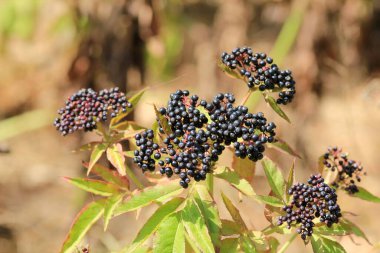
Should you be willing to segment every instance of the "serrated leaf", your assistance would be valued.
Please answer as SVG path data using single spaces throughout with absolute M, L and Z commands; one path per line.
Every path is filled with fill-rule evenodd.
M 227 167 L 218 167 L 214 172 L 214 176 L 218 178 L 226 180 L 226 181 L 239 191 L 248 196 L 252 196 L 256 194 L 255 193 L 252 187 L 248 181 L 244 179 L 241 179 L 237 173 L 231 170 Z
M 257 251 L 253 241 L 246 235 L 244 235 L 240 237 L 239 240 L 241 247 L 244 252 L 246 252 L 255 253 L 259 251 Z
M 371 245 L 372 245 L 368 238 L 365 234 L 357 225 L 350 221 L 346 219 L 342 219 L 342 217 L 339 222 L 344 229 L 348 230 L 353 234 L 364 239 Z
M 380 203 L 380 198 L 374 195 L 362 187 L 358 186 L 358 192 L 349 196 L 353 196 L 359 198 L 363 200 L 370 201 L 368 202 Z
M 125 174 L 126 176 L 126 171 L 125 158 L 123 154 L 123 150 L 121 145 L 120 143 L 117 143 L 110 145 L 107 150 L 107 158 L 114 167 L 116 168 L 120 175 L 124 176 Z
M 314 253 L 344 253 L 346 252 L 344 248 L 337 242 L 331 239 L 313 234 L 311 238 L 311 242 L 313 250 Z
M 135 210 L 150 204 L 158 199 L 162 201 L 170 197 L 180 194 L 184 189 L 176 182 L 171 182 L 168 184 L 163 184 L 151 187 L 146 187 L 143 191 L 138 191 L 129 198 L 121 203 L 115 211 L 115 215 L 118 215 Z
M 172 131 L 168 123 L 168 119 L 159 112 L 156 106 L 157 105 L 152 105 L 154 106 L 154 110 L 158 121 L 159 121 L 160 125 L 162 128 L 164 132 L 164 133 L 168 135 L 172 133 Z
M 224 203 L 232 218 L 242 229 L 244 231 L 248 230 L 248 229 L 244 221 L 241 216 L 239 211 L 233 204 L 229 198 L 222 192 L 221 191 L 221 195 Z
M 282 199 L 283 199 L 284 193 L 285 181 L 281 172 L 277 166 L 268 158 L 264 158 L 262 161 L 262 165 L 269 184 L 272 190 L 275 195 L 276 196 Z
M 186 230 L 190 237 L 194 242 L 200 250 L 201 252 L 208 253 L 214 253 L 215 251 L 210 235 L 200 210 L 199 209 L 193 199 L 188 199 L 186 206 L 183 209 L 181 213 L 184 226 L 185 226 Z
M 244 231 L 241 230 L 241 227 L 234 222 L 229 220 L 221 220 L 222 224 L 221 233 L 223 236 L 228 236 L 233 235 L 240 234 Z
M 108 198 L 105 203 L 104 210 L 104 232 L 107 229 L 109 222 L 111 219 L 116 208 L 121 202 L 124 196 L 124 194 L 118 194 Z
M 259 202 L 261 202 L 261 203 L 276 207 L 283 207 L 284 205 L 283 201 L 277 198 L 278 197 L 268 196 L 256 195 L 252 197 Z
M 277 114 L 288 122 L 291 123 L 290 119 L 288 117 L 285 113 L 279 106 L 276 102 L 276 100 L 268 94 L 267 93 L 263 93 L 264 98 L 265 100 L 270 106 Z
M 237 157 L 234 154 L 232 161 L 232 168 L 240 177 L 245 179 L 249 182 L 251 182 L 255 173 L 256 164 L 252 161 L 247 158 L 244 159 Z
M 92 202 L 85 206 L 78 214 L 73 223 L 60 251 L 62 253 L 66 253 L 71 252 L 76 249 L 76 247 L 88 231 L 97 220 L 102 216 L 104 209 L 103 203 L 99 201 L 95 201 L 97 202 Z
M 110 183 L 103 181 L 91 179 L 83 178 L 73 178 L 65 177 L 65 180 L 73 185 L 74 185 L 81 189 L 94 194 L 107 197 L 118 193 L 119 191 L 117 186 L 111 183 Z
M 124 112 L 119 113 L 116 117 L 112 118 L 110 124 L 111 127 L 115 125 L 125 118 L 129 113 L 133 111 L 135 107 L 140 100 L 144 93 L 148 88 L 145 88 L 137 93 L 129 99 L 127 100 L 132 104 L 132 108 L 127 108 L 126 112 L 122 113 Z
M 239 239 L 237 238 L 226 238 L 222 240 L 221 244 L 221 246 L 222 244 L 220 253 L 237 253 L 238 251 Z
M 97 164 L 95 164 L 92 169 L 92 173 L 97 175 L 101 177 L 105 180 L 109 182 L 113 183 L 125 189 L 129 189 L 129 183 L 128 179 L 124 176 L 122 176 L 115 171 L 112 170 L 104 166 Z M 83 163 L 84 168 L 88 168 L 88 163 Z
M 98 143 L 100 144 L 95 145 L 93 149 L 91 154 L 89 163 L 88 168 L 87 174 L 88 176 L 92 168 L 97 162 L 106 150 L 107 149 L 107 145 L 103 143 Z
M 276 138 L 276 142 L 271 143 L 267 143 L 266 145 L 269 149 L 270 148 L 276 149 L 286 154 L 288 154 L 292 156 L 296 157 L 300 159 L 302 159 L 300 155 L 295 151 L 294 150 L 291 146 L 284 141 L 278 138 Z
M 168 253 L 185 252 L 185 232 L 183 224 L 181 220 L 180 214 L 176 213 L 169 216 L 159 225 L 154 243 L 153 252 L 156 253 Z
M 161 206 L 156 210 L 152 216 L 151 216 L 140 230 L 136 237 L 133 241 L 131 245 L 125 250 L 123 250 L 123 252 L 127 252 L 129 253 L 134 252 L 136 248 L 145 242 L 149 237 L 151 235 L 158 229 L 158 227 L 163 220 L 171 214 L 183 203 L 184 199 L 182 198 L 174 198 Z
M 194 194 L 194 199 L 197 205 L 201 212 L 213 243 L 215 245 L 220 248 L 221 219 L 220 221 L 218 210 L 215 203 L 212 198 L 207 189 L 204 185 L 196 184 L 196 191 Z

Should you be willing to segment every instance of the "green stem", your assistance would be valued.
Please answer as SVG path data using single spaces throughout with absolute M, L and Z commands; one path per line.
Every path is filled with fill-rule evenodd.
M 290 239 L 286 241 L 286 243 L 282 246 L 278 252 L 279 253 L 284 253 L 290 245 L 294 240 L 298 234 L 296 233 L 294 233 Z
M 144 186 L 143 185 L 139 180 L 134 173 L 130 168 L 126 166 L 126 174 L 128 175 L 128 179 L 129 177 L 137 187 L 142 190 L 143 188 L 144 190 Z

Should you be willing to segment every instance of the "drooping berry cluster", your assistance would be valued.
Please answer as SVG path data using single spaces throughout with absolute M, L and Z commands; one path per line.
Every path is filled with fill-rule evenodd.
M 125 112 L 127 108 L 131 108 L 132 104 L 127 100 L 124 93 L 119 91 L 118 87 L 115 88 L 107 89 L 102 90 L 98 93 L 91 89 L 81 89 L 70 97 L 68 99 L 65 106 L 57 111 L 60 117 L 55 119 L 54 124 L 57 130 L 61 132 L 63 136 L 64 136 L 78 130 L 91 131 L 96 129 L 96 121 L 106 121 L 110 110 L 110 117 L 115 117 L 120 111 Z
M 289 70 L 280 70 L 278 66 L 273 63 L 273 59 L 268 56 L 264 53 L 254 53 L 250 47 L 235 48 L 231 53 L 223 52 L 221 56 L 222 63 L 229 68 L 239 73 L 247 82 L 248 87 L 251 88 L 255 87 L 262 91 L 266 90 L 275 91 L 273 90 L 279 91 L 279 97 L 276 102 L 285 105 L 291 102 L 296 92 L 295 86 L 295 82 L 292 76 L 292 72 Z
M 290 188 L 288 194 L 292 196 L 292 199 L 289 205 L 284 206 L 283 209 L 286 213 L 285 215 L 279 217 L 278 221 L 278 225 L 281 225 L 286 222 L 289 229 L 293 224 L 296 225 L 300 224 L 297 230 L 303 240 L 306 240 L 308 236 L 311 236 L 313 232 L 313 228 L 315 225 L 313 221 L 314 218 L 319 218 L 320 222 L 324 223 L 329 227 L 331 227 L 333 223 L 338 223 L 340 217 L 342 216 L 339 205 L 337 203 L 337 196 L 334 189 L 326 184 L 320 174 L 316 175 L 312 175 L 306 184 L 302 183 L 296 183 Z
M 350 194 L 353 194 L 359 191 L 356 182 L 361 182 L 361 176 L 367 174 L 363 170 L 363 166 L 358 162 L 348 159 L 348 153 L 343 153 L 341 148 L 335 147 L 329 147 L 327 152 L 323 156 L 324 160 L 323 161 L 324 165 L 333 172 L 337 171 L 337 175 L 332 185 L 337 188 L 341 188 Z
M 144 171 L 153 170 L 157 161 L 161 174 L 170 177 L 174 174 L 180 175 L 180 185 L 187 189 L 192 177 L 196 182 L 206 179 L 206 174 L 211 172 L 213 163 L 217 161 L 227 145 L 235 143 L 236 155 L 242 158 L 247 157 L 254 161 L 260 160 L 265 149 L 263 143 L 275 141 L 274 123 L 267 124 L 263 113 L 254 114 L 248 113 L 248 109 L 243 106 L 234 107 L 235 97 L 231 94 L 218 94 L 211 103 L 200 99 L 195 95 L 191 96 L 187 90 L 179 90 L 170 95 L 170 99 L 167 106 L 159 109 L 159 113 L 167 120 L 170 129 L 164 132 L 163 126 L 159 125 L 160 134 L 163 138 L 161 146 L 153 142 L 153 131 L 151 130 L 135 136 L 136 142 L 139 149 L 135 151 L 134 162 Z

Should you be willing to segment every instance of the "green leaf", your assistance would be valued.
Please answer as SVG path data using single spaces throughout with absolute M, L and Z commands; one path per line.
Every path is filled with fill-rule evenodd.
M 259 252 L 256 249 L 256 248 L 253 241 L 246 235 L 242 235 L 239 240 L 240 242 L 241 248 L 242 248 L 244 252 L 248 252 L 252 253 Z
M 185 252 L 185 232 L 183 224 L 179 213 L 176 213 L 169 216 L 159 225 L 154 243 L 153 252 L 156 253 L 168 253 Z
M 184 189 L 176 182 L 172 182 L 168 184 L 163 184 L 151 187 L 147 187 L 142 191 L 138 191 L 134 194 L 128 199 L 121 203 L 115 211 L 115 215 L 118 215 L 135 210 L 148 205 L 158 199 L 162 201 L 170 197 L 180 194 Z
M 276 207 L 283 207 L 284 205 L 283 201 L 277 198 L 278 197 L 268 196 L 256 195 L 252 197 L 259 202 L 261 202 L 261 203 Z
M 103 143 L 98 143 L 100 144 L 95 145 L 93 149 L 91 154 L 89 163 L 88 168 L 87 174 L 88 176 L 92 168 L 97 162 L 106 150 L 107 149 L 107 145 Z
M 101 143 L 102 142 L 89 142 L 91 143 L 87 143 L 83 145 L 79 148 L 73 151 L 74 152 L 90 151 L 92 151 L 95 147 L 97 145 Z
M 281 172 L 277 166 L 268 158 L 264 158 L 262 161 L 262 165 L 269 184 L 274 194 L 278 197 L 282 199 L 283 199 L 284 193 L 285 181 Z
M 286 200 L 287 204 L 290 198 L 290 194 L 289 196 L 288 192 L 294 183 L 295 179 L 295 172 L 294 170 L 295 166 L 295 162 L 293 159 L 293 162 L 288 174 L 288 178 L 286 183 L 285 192 Z
M 168 123 L 168 119 L 159 112 L 155 104 L 154 106 L 153 104 L 155 112 L 157 119 L 158 120 L 160 124 L 159 124 L 162 128 L 164 132 L 164 133 L 168 135 L 172 133 L 171 129 Z
M 209 232 L 211 238 L 214 245 L 220 248 L 220 244 L 221 222 L 219 215 L 218 210 L 215 203 L 206 187 L 203 185 L 198 184 L 194 187 L 196 187 L 196 191 L 194 195 L 194 199 L 198 207 L 201 212 L 204 219 Z
M 121 202 L 124 196 L 124 194 L 118 194 L 108 198 L 105 203 L 104 210 L 104 232 L 107 229 L 109 222 L 111 219 L 116 208 Z
M 197 108 L 200 112 L 200 113 L 205 115 L 208 120 L 208 122 L 211 122 L 211 119 L 208 111 L 202 106 L 197 106 Z
M 143 95 L 144 93 L 148 88 L 145 88 L 137 93 L 129 99 L 127 100 L 133 105 L 132 108 L 127 108 L 126 112 L 119 113 L 116 117 L 111 119 L 110 125 L 111 127 L 115 125 L 125 118 L 129 113 L 133 111 L 135 107 Z
M 314 253 L 344 253 L 346 252 L 344 248 L 337 242 L 331 239 L 313 234 L 311 238 L 311 242 L 313 250 Z
M 380 203 L 380 198 L 374 195 L 365 189 L 359 186 L 358 185 L 359 192 L 355 193 L 356 194 L 350 195 L 359 198 L 363 200 L 370 201 L 368 202 Z
M 188 199 L 187 203 L 182 212 L 182 217 L 183 223 L 186 229 L 186 230 L 190 237 L 201 251 L 205 253 L 213 253 L 215 252 L 210 235 L 200 210 L 199 209 L 193 199 Z
M 246 179 L 249 182 L 251 182 L 255 173 L 256 164 L 252 161 L 247 158 L 244 159 L 237 157 L 234 155 L 232 161 L 232 167 L 235 172 L 242 178 Z
M 222 192 L 221 191 L 221 195 L 224 203 L 232 218 L 241 228 L 244 231 L 248 230 L 248 229 L 244 221 L 241 216 L 239 211 L 233 204 L 229 198 Z
M 269 149 L 270 148 L 276 149 L 284 153 L 298 158 L 301 159 L 301 156 L 288 144 L 284 141 L 278 138 L 276 138 L 276 142 L 271 143 L 267 143 L 266 145 Z
M 132 121 L 124 121 L 120 123 L 113 126 L 112 125 L 112 129 L 124 131 L 133 131 L 146 129 L 144 127 L 137 124 L 136 122 Z
M 74 178 L 64 177 L 65 180 L 70 183 L 78 187 L 79 188 L 91 193 L 102 196 L 106 196 L 107 197 L 115 194 L 119 192 L 118 187 L 114 184 L 98 180 L 83 178 Z
M 97 202 L 92 202 L 85 206 L 78 214 L 74 221 L 68 234 L 67 235 L 60 252 L 62 253 L 71 252 L 76 249 L 76 247 L 88 231 L 92 226 L 102 215 L 104 210 L 103 203 L 99 201 L 95 201 Z
M 364 239 L 371 245 L 372 245 L 368 238 L 362 230 L 355 224 L 347 219 L 345 219 L 341 218 L 339 222 L 343 228 L 349 231 L 353 234 Z
M 214 176 L 218 178 L 223 179 L 225 180 L 235 188 L 244 194 L 248 196 L 252 196 L 256 194 L 255 193 L 252 187 L 249 182 L 244 179 L 241 179 L 237 173 L 231 170 L 227 167 L 218 167 L 214 172 Z
M 122 147 L 120 143 L 114 143 L 116 144 L 112 144 L 107 150 L 107 158 L 114 167 L 116 168 L 120 175 L 124 176 L 126 173 L 125 156 L 124 158 Z
M 266 93 L 263 93 L 263 95 L 265 100 L 270 106 L 277 114 L 288 122 L 291 123 L 291 122 L 287 115 L 282 110 L 276 102 L 276 100 L 272 97 Z
M 330 227 L 325 226 L 324 224 L 321 226 L 314 228 L 314 232 L 318 235 L 335 236 L 342 236 L 352 234 L 352 232 L 350 228 L 342 225 L 342 221 L 341 218 L 338 224 L 334 224 Z
M 237 253 L 238 251 L 238 245 L 239 243 L 238 238 L 225 238 L 227 239 L 223 239 L 221 243 L 222 244 L 220 253 Z
M 105 180 L 109 182 L 113 183 L 123 188 L 129 189 L 129 183 L 128 179 L 124 176 L 122 176 L 115 171 L 98 164 L 95 164 L 92 169 L 92 173 L 93 173 L 101 177 Z M 88 163 L 83 163 L 84 168 L 88 168 Z
M 239 79 L 244 81 L 243 77 L 240 74 L 226 66 L 223 62 L 219 60 L 218 63 L 218 67 L 227 75 L 233 78 Z
M 271 237 L 266 237 L 268 238 L 268 242 L 270 251 L 270 253 L 277 253 L 277 250 L 280 244 L 278 240 L 274 237 L 270 236 Z
M 123 152 L 124 156 L 131 158 L 134 158 L 134 151 L 127 151 Z
M 232 221 L 228 220 L 221 220 L 222 224 L 221 234 L 224 236 L 228 236 L 233 235 L 240 234 L 244 231 L 242 231 L 240 226 L 236 223 Z
M 136 237 L 133 241 L 131 245 L 124 251 L 123 249 L 123 252 L 134 252 L 137 247 L 138 247 L 146 241 L 149 237 L 151 235 L 158 229 L 158 227 L 163 220 L 171 214 L 183 203 L 184 199 L 182 198 L 175 198 L 160 206 L 148 220 L 140 230 Z
M 243 105 L 247 107 L 250 111 L 254 111 L 257 107 L 260 101 L 261 97 L 261 92 L 259 91 L 255 91 L 251 90 L 250 92 L 249 90 L 248 98 L 244 101 Z

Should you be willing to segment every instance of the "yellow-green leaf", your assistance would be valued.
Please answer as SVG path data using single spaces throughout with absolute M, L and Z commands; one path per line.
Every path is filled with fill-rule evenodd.
M 346 252 L 344 248 L 338 242 L 326 237 L 315 235 L 317 234 L 313 234 L 311 238 L 311 242 L 313 250 L 314 253 L 344 253 Z
M 95 145 L 93 149 L 91 154 L 88 169 L 87 174 L 88 176 L 92 168 L 97 162 L 106 150 L 107 149 L 107 145 L 103 143 L 98 143 L 100 144 Z
M 122 176 L 116 171 L 103 166 L 98 164 L 95 164 L 92 169 L 92 173 L 93 173 L 101 177 L 105 180 L 109 182 L 113 183 L 125 189 L 129 189 L 129 182 L 127 178 L 128 177 Z M 84 163 L 83 166 L 87 168 L 88 168 L 88 163 Z
M 284 193 L 285 181 L 281 172 L 277 166 L 268 158 L 264 158 L 262 161 L 262 165 L 269 184 L 274 194 L 278 197 L 282 199 L 283 199 Z
M 232 165 L 232 169 L 242 178 L 243 178 L 249 182 L 251 182 L 255 173 L 256 164 L 252 161 L 247 158 L 243 159 L 235 156 L 233 156 Z
M 295 151 L 294 150 L 291 146 L 284 141 L 278 138 L 276 138 L 276 142 L 271 143 L 267 143 L 266 145 L 267 147 L 276 149 L 284 153 L 291 155 L 300 159 L 301 159 L 301 156 Z
M 115 168 L 116 168 L 120 175 L 124 176 L 126 173 L 125 156 L 124 158 L 122 147 L 120 143 L 116 143 L 111 145 L 110 146 L 107 150 L 107 158 Z
M 252 197 L 254 198 L 254 199 L 261 203 L 276 207 L 283 207 L 284 205 L 283 201 L 277 198 L 278 197 L 268 196 L 256 195 Z
M 233 204 L 229 198 L 222 192 L 221 191 L 221 195 L 224 203 L 232 218 L 241 228 L 244 231 L 248 230 L 248 229 L 244 221 L 241 216 L 239 211 Z
M 164 220 L 161 223 L 158 228 L 154 242 L 153 253 L 168 253 L 185 252 L 185 232 L 183 224 L 181 220 L 181 215 L 178 213 L 174 213 L 169 216 Z
M 236 223 L 232 221 L 228 220 L 221 220 L 222 224 L 222 227 L 221 232 L 223 236 L 229 236 L 243 233 L 240 226 Z
M 370 201 L 368 202 L 380 203 L 380 198 L 374 195 L 362 187 L 358 186 L 358 192 L 352 195 L 353 196 L 359 198 L 363 200 Z
M 272 97 L 266 93 L 263 93 L 264 98 L 267 103 L 268 104 L 269 104 L 272 109 L 281 117 L 290 123 L 291 123 L 290 119 L 288 117 L 285 113 L 276 102 L 276 100 Z
M 218 178 L 223 179 L 225 180 L 235 188 L 244 194 L 248 196 L 252 196 L 256 194 L 255 193 L 252 187 L 248 181 L 239 177 L 239 176 L 236 172 L 231 170 L 227 167 L 218 167 L 214 172 L 214 176 Z
M 238 251 L 239 239 L 237 238 L 226 238 L 222 240 L 221 244 L 222 244 L 220 253 L 237 253 Z
M 83 178 L 73 178 L 65 177 L 65 180 L 81 189 L 94 194 L 102 196 L 110 196 L 115 194 L 119 192 L 118 187 L 114 184 L 103 181 L 91 179 Z
M 72 225 L 68 234 L 67 235 L 60 252 L 65 253 L 73 252 L 76 248 L 76 247 L 88 231 L 97 220 L 102 216 L 104 209 L 104 204 L 99 201 L 95 201 L 97 202 L 92 202 L 87 205 L 79 212 Z
M 164 132 L 164 133 L 168 135 L 172 133 L 171 129 L 168 123 L 168 119 L 159 112 L 155 104 L 154 106 L 153 104 L 155 112 L 157 119 L 159 122 L 159 124 L 162 128 Z
M 121 202 L 124 196 L 124 194 L 118 194 L 110 197 L 106 200 L 104 208 L 104 232 L 107 229 L 109 222 L 111 219 L 116 208 Z

